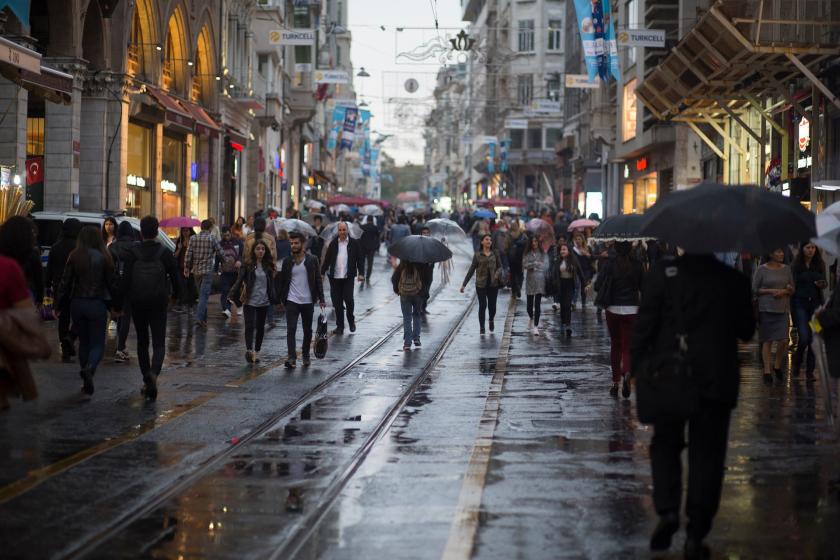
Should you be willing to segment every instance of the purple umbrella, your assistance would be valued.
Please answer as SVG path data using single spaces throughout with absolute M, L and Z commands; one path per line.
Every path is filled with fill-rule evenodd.
M 194 218 L 183 216 L 173 217 L 162 220 L 159 222 L 160 227 L 169 228 L 175 228 L 188 227 L 186 228 L 200 227 L 201 223 L 200 220 Z

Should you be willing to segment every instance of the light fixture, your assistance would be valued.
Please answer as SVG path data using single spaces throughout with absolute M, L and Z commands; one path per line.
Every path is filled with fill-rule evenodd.
M 156 51 L 162 51 L 163 49 L 162 45 L 159 43 L 155 44 Z
M 364 100 L 362 100 L 359 105 L 359 107 L 367 107 L 368 105 L 368 103 Z
M 194 62 L 192 60 L 188 60 L 187 63 L 187 65 L 191 67 L 194 66 Z
M 215 77 L 216 81 L 220 81 L 221 79 L 221 75 L 218 75 L 218 73 Z
M 17 186 L 19 186 L 21 183 L 21 178 L 19 174 L 15 174 L 13 177 L 13 184 Z
M 234 89 L 235 85 L 231 83 L 228 87 L 230 88 L 228 89 Z
M 362 78 L 370 77 L 370 74 L 366 71 L 364 67 L 362 66 L 357 74 L 357 77 L 364 77 Z

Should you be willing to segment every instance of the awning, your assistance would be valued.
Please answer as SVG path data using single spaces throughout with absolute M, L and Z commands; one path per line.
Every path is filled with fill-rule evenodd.
M 44 64 L 39 53 L 0 36 L 0 75 L 24 88 L 30 92 L 54 103 L 70 104 L 72 100 L 73 84 L 74 80 L 72 75 L 54 69 Z
M 738 112 L 750 105 L 765 114 L 758 100 L 761 96 L 772 95 L 789 98 L 783 86 L 792 78 L 804 75 L 840 108 L 840 101 L 816 78 L 822 63 L 840 54 L 840 47 L 835 40 L 831 42 L 819 14 L 795 14 L 785 0 L 718 0 L 657 67 L 653 69 L 635 91 L 640 101 L 660 120 L 673 120 L 717 125 L 720 118 L 731 117 L 741 124 Z M 840 11 L 840 0 L 831 0 L 830 19 L 836 20 Z
M 182 105 L 180 101 L 157 88 L 147 85 L 146 90 L 158 103 L 164 109 L 165 113 L 166 124 L 179 126 L 190 132 L 194 131 L 195 119 L 187 108 Z
M 185 107 L 191 115 L 195 121 L 195 133 L 199 135 L 206 136 L 213 138 L 217 138 L 222 129 L 220 125 L 213 120 L 207 113 L 203 107 L 189 102 L 181 102 L 181 105 Z

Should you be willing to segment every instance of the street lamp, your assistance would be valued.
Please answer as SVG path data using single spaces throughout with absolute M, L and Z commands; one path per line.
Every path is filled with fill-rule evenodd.
M 367 78 L 365 77 L 370 77 L 370 74 L 366 71 L 364 67 L 361 67 L 359 72 L 358 72 L 356 76 L 358 77 Z

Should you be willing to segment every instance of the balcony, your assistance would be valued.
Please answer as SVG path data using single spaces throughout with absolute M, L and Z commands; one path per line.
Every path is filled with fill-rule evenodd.
M 307 122 L 316 114 L 316 104 L 314 90 L 312 86 L 312 72 L 305 72 L 303 73 L 297 73 L 294 79 L 291 79 L 287 76 L 284 77 L 284 89 L 286 101 L 291 114 L 289 115 L 292 121 L 298 124 Z

